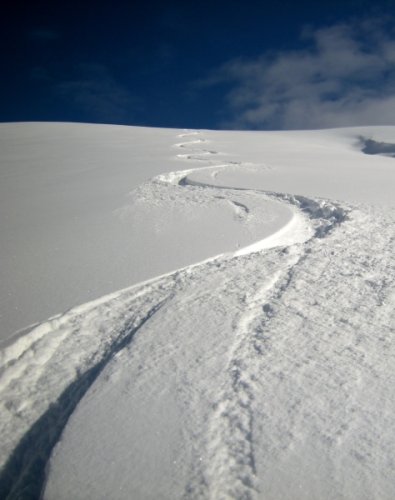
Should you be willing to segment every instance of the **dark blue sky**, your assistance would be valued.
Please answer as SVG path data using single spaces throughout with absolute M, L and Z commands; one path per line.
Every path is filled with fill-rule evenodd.
M 244 1 L 156 2 L 84 1 L 20 2 L 16 0 L 8 13 L 2 15 L 1 40 L 2 76 L 0 82 L 0 121 L 76 121 L 138 125 L 193 128 L 239 127 L 244 128 L 298 128 L 298 119 L 289 110 L 301 105 L 300 98 L 281 88 L 291 85 L 294 73 L 279 73 L 279 67 L 296 58 L 294 67 L 301 68 L 308 54 L 315 69 L 302 74 L 296 70 L 302 92 L 307 81 L 333 81 L 317 98 L 320 104 L 335 103 L 344 96 L 336 78 L 349 80 L 360 87 L 384 85 L 389 89 L 392 57 L 386 55 L 391 48 L 392 32 L 392 14 L 395 10 L 395 2 L 391 0 L 375 2 L 361 0 L 281 1 Z M 358 39 L 360 53 L 380 51 L 379 57 L 386 61 L 367 83 L 361 76 L 365 65 L 359 66 L 352 75 L 340 74 L 335 66 L 329 75 L 319 68 L 319 57 L 330 59 L 331 51 L 354 53 L 349 43 Z M 384 32 L 386 43 L 372 49 L 363 47 L 363 36 L 373 37 L 373 42 Z M 373 34 L 366 19 L 380 19 Z M 270 107 L 272 98 L 277 106 L 269 116 L 262 111 Z M 321 34 L 319 28 L 335 27 L 331 35 Z M 343 27 L 365 22 L 364 28 L 349 28 L 346 34 Z M 322 41 L 331 38 L 330 47 L 322 49 Z M 369 71 L 376 67 L 368 60 L 363 61 Z M 336 36 L 343 41 L 340 49 L 336 48 Z M 314 107 L 314 101 L 307 106 Z

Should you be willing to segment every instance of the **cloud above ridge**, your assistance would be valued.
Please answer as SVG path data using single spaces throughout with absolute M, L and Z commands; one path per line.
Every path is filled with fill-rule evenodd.
M 304 48 L 298 50 L 266 53 L 254 59 L 238 59 L 227 62 L 214 72 L 202 83 L 206 86 L 224 84 L 231 87 L 226 96 L 227 115 L 231 117 L 220 125 L 227 127 L 265 129 L 294 129 L 365 125 L 386 125 L 395 124 L 395 35 L 385 20 L 376 20 L 343 24 L 317 29 L 305 28 L 301 36 Z

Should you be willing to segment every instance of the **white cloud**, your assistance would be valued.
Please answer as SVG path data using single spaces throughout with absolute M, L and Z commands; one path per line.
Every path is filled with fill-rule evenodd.
M 224 83 L 232 85 L 226 99 L 229 113 L 233 118 L 222 125 L 240 128 L 320 128 L 337 126 L 395 124 L 395 40 L 383 21 L 373 20 L 346 25 L 342 24 L 316 30 L 306 28 L 301 37 L 307 48 L 293 51 L 265 54 L 255 59 L 241 59 L 230 61 L 217 70 L 205 82 L 206 86 Z

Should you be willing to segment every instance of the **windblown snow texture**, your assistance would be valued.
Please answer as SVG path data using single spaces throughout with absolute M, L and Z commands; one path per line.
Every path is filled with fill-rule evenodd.
M 319 198 L 296 192 L 251 189 L 242 178 L 252 162 L 229 158 L 209 142 L 208 133 L 189 130 L 177 137 L 174 148 L 179 161 L 190 168 L 160 175 L 136 190 L 136 199 L 168 198 L 169 204 L 218 203 L 232 210 L 234 220 L 254 231 L 264 229 L 261 240 L 185 267 L 79 307 L 42 324 L 3 351 L 1 387 L 2 474 L 0 484 L 2 497 L 40 496 L 46 464 L 49 468 L 43 494 L 46 499 L 89 498 L 338 499 L 392 499 L 395 494 L 393 450 L 395 446 L 394 378 L 395 232 L 395 209 Z M 274 224 L 254 225 L 265 213 L 272 214 Z M 233 187 L 227 183 L 237 173 L 238 181 Z M 58 441 L 48 465 L 47 458 Z

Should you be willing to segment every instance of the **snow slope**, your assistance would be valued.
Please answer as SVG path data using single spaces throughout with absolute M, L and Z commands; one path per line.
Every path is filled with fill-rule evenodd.
M 142 256 L 149 245 L 162 265 L 160 272 L 178 269 L 75 308 L 41 324 L 3 349 L 1 380 L 1 496 L 13 498 L 22 492 L 40 495 L 47 460 L 55 443 L 46 478 L 44 498 L 276 498 L 393 498 L 395 495 L 393 451 L 395 443 L 394 420 L 394 271 L 395 211 L 391 189 L 394 185 L 395 163 L 390 156 L 395 127 L 276 133 L 180 131 L 99 127 L 102 133 L 133 137 L 143 158 L 145 149 L 169 156 L 167 167 L 155 172 L 156 158 L 149 158 L 150 176 L 137 182 L 129 199 L 110 212 L 130 224 Z M 164 235 L 160 247 L 153 245 L 157 234 L 144 229 L 155 221 Z M 360 150 L 367 149 L 387 156 L 365 155 Z M 111 262 L 103 274 L 111 277 Z M 126 266 L 133 275 L 133 262 Z
M 167 171 L 174 171 L 184 167 L 183 155 L 194 146 L 183 147 L 183 142 L 193 142 L 193 138 L 181 138 L 181 131 L 114 126 L 69 124 L 0 124 L 0 346 L 15 332 L 74 306 L 177 268 L 253 242 L 263 234 L 269 233 L 282 226 L 291 215 L 289 209 L 268 204 L 265 208 L 255 201 L 248 215 L 237 195 L 233 199 L 185 193 L 176 186 L 163 186 L 163 182 L 147 182 L 152 178 Z
M 219 172 L 216 178 L 216 185 L 240 187 L 298 194 L 308 196 L 342 200 L 352 202 L 382 204 L 394 206 L 395 200 L 393 189 L 395 182 L 395 172 L 393 158 L 386 154 L 385 143 L 395 143 L 394 127 L 359 127 L 353 128 L 307 131 L 267 132 L 210 132 L 210 138 L 214 141 L 217 148 L 229 152 L 229 156 L 233 161 L 233 167 Z M 373 144 L 378 144 L 377 152 L 383 149 L 384 155 L 374 155 L 360 154 L 365 145 L 361 138 L 370 138 Z M 193 174 L 194 178 L 206 181 L 208 177 L 203 170 Z M 241 174 L 237 162 L 250 168 L 243 168 Z

